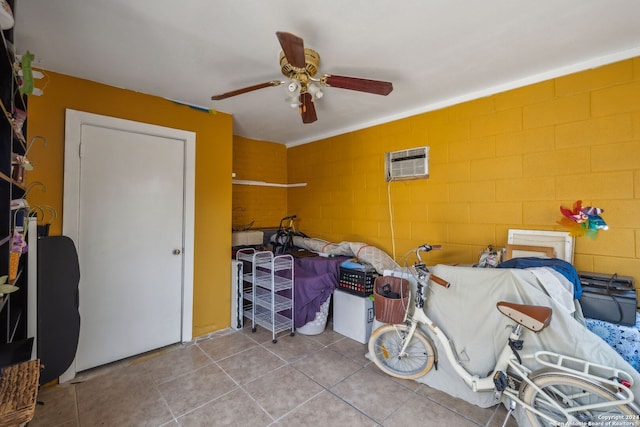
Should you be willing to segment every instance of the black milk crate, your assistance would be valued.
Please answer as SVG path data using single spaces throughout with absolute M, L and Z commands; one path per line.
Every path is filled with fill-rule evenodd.
M 338 289 L 359 296 L 368 296 L 373 293 L 374 279 L 380 275 L 373 269 L 359 270 L 340 267 L 340 277 L 338 285 Z

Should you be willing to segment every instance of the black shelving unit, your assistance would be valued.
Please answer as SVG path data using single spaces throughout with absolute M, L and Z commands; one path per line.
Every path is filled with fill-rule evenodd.
M 26 120 L 20 120 L 18 116 L 20 111 L 27 112 L 27 98 L 19 93 L 19 79 L 17 71 L 15 53 L 13 46 L 13 28 L 2 31 L 2 39 L 0 43 L 0 116 L 0 179 L 0 276 L 9 274 L 11 267 L 11 237 L 16 225 L 22 225 L 26 228 L 26 212 L 22 209 L 12 209 L 11 201 L 22 198 L 26 191 L 22 175 L 13 163 L 14 155 L 24 155 L 26 150 Z M 0 367 L 28 360 L 31 356 L 31 341 L 27 337 L 27 254 L 22 254 L 17 265 L 15 277 L 10 277 L 7 283 L 19 287 L 17 291 L 0 297 Z M 14 0 L 8 0 L 10 7 L 15 10 Z

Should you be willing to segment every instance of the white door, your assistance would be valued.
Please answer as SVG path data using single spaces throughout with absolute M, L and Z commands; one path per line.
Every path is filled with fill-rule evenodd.
M 193 223 L 185 217 L 191 215 L 185 207 L 186 193 L 185 176 L 191 176 L 187 170 L 188 142 L 181 134 L 176 135 L 173 130 L 116 119 L 108 125 L 99 121 L 85 120 L 73 125 L 79 125 L 78 151 L 66 149 L 65 168 L 65 201 L 64 220 L 67 224 L 67 202 L 67 179 L 77 185 L 77 241 L 81 275 L 79 291 L 81 324 L 75 371 L 80 371 L 191 338 L 191 316 L 184 316 L 183 310 L 191 310 L 191 300 L 186 301 L 185 295 L 192 295 L 192 290 L 185 292 L 185 269 L 187 248 L 184 225 Z M 77 178 L 66 177 L 76 167 Z M 68 157 L 77 157 L 77 165 L 71 165 L 75 160 Z

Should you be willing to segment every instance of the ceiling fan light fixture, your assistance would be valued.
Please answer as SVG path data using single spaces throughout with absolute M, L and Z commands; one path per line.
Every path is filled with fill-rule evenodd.
M 311 94 L 314 99 L 319 99 L 323 97 L 323 92 L 320 86 L 316 83 L 312 83 L 307 87 L 307 91 Z
M 287 91 L 291 94 L 298 94 L 301 86 L 298 80 L 294 79 L 291 79 L 287 84 Z
M 302 88 L 301 84 L 298 80 L 294 79 L 290 79 L 286 84 L 286 88 L 287 92 L 286 102 L 293 108 L 298 108 L 300 103 L 299 100 L 299 95 Z
M 291 95 L 287 97 L 285 101 L 289 104 L 290 107 L 294 109 L 298 108 L 300 104 L 299 100 L 299 96 L 296 94 L 291 94 Z

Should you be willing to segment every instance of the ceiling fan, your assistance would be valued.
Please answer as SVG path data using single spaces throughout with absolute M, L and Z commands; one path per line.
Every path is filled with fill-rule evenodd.
M 280 60 L 281 72 L 290 80 L 286 81 L 275 80 L 246 87 L 214 96 L 210 99 L 216 101 L 268 87 L 286 84 L 290 103 L 293 108 L 298 107 L 303 123 L 311 123 L 317 120 L 313 98 L 318 99 L 323 96 L 322 87 L 333 87 L 358 91 L 381 95 L 387 95 L 394 89 L 391 82 L 382 81 L 328 74 L 323 74 L 320 78 L 316 78 L 320 57 L 316 51 L 304 47 L 303 39 L 293 34 L 285 32 L 276 32 L 281 47 Z

